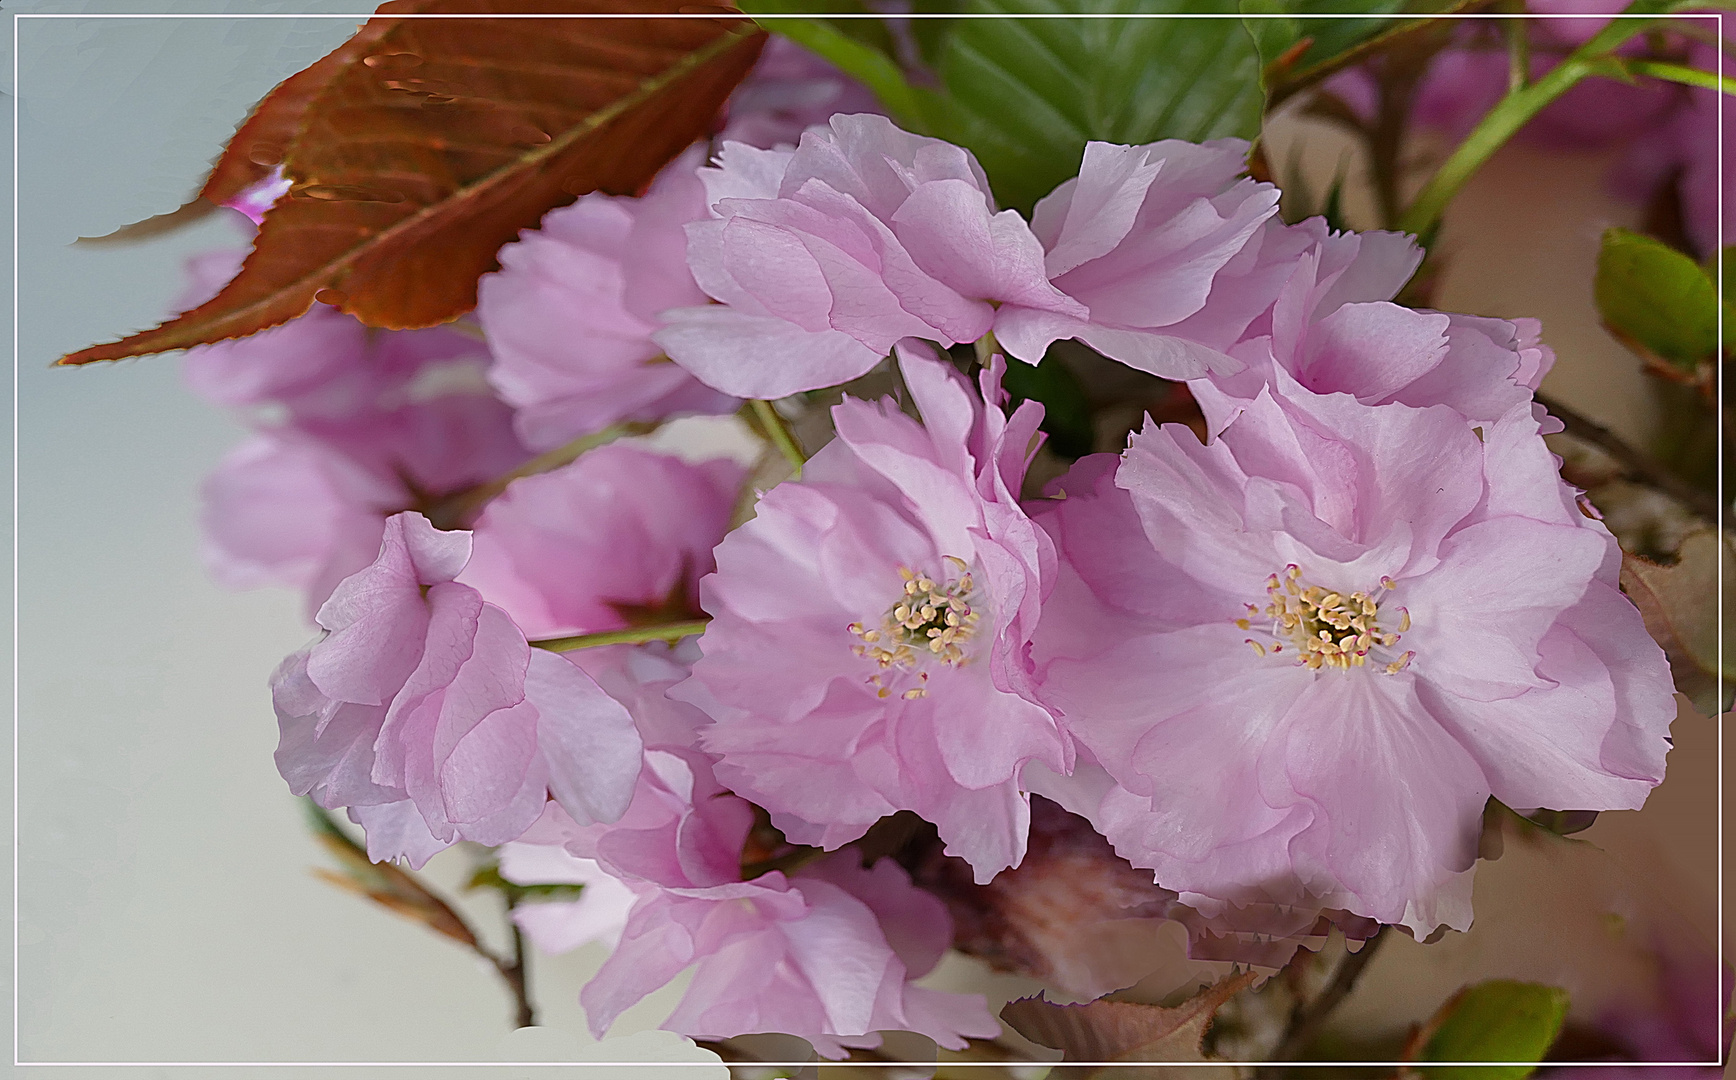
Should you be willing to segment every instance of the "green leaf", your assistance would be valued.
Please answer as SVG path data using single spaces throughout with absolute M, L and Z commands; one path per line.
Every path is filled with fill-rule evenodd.
M 947 92 L 935 102 L 933 133 L 968 147 L 978 156 L 1001 202 L 1027 211 L 1038 199 L 1078 172 L 1087 140 L 1137 145 L 1169 137 L 1197 141 L 1232 135 L 1250 139 L 1258 133 L 1263 99 L 1259 84 L 1260 58 L 1254 40 L 1239 20 L 1176 18 L 980 18 L 960 21 L 941 47 L 936 67 Z M 986 15 L 1145 14 L 1235 13 L 1234 0 L 970 0 L 967 12 Z
M 1380 17 L 1407 10 L 1406 0 L 1241 0 L 1240 9 L 1247 17 L 1248 29 L 1258 43 L 1263 64 L 1271 64 L 1297 46 L 1306 37 L 1309 45 L 1289 58 L 1288 69 L 1301 70 L 1339 55 L 1392 25 L 1392 20 Z M 1290 18 L 1284 16 L 1327 14 L 1358 16 L 1338 19 Z
M 1048 445 L 1057 454 L 1072 460 L 1090 454 L 1094 440 L 1094 430 L 1089 401 L 1081 383 L 1061 358 L 1050 354 L 1036 367 L 1015 360 L 1008 363 L 1002 385 L 1012 398 L 1014 406 L 1025 400 L 1035 400 L 1043 405 L 1045 411 L 1041 429 L 1049 436 Z
M 1492 980 L 1464 988 L 1440 1009 L 1425 1029 L 1433 1032 L 1418 1056 L 1419 1062 L 1540 1062 L 1561 1029 L 1569 1007 L 1568 992 L 1556 987 L 1506 980 Z M 1521 1080 L 1536 1070 L 1534 1065 L 1515 1064 L 1499 1066 L 1425 1065 L 1420 1070 L 1434 1080 Z
M 926 119 L 936 94 L 911 84 L 892 55 L 891 39 L 880 19 L 832 19 L 820 17 L 775 17 L 789 13 L 809 13 L 817 6 L 793 0 L 745 0 L 739 7 L 766 28 L 821 56 L 868 87 L 899 125 L 920 133 L 930 133 L 931 126 Z M 867 11 L 862 5 L 845 0 L 830 4 L 820 3 L 821 9 Z
M 1718 349 L 1718 299 L 1714 280 L 1688 256 L 1656 240 L 1617 227 L 1605 231 L 1597 268 L 1595 297 L 1604 322 L 1616 335 L 1689 372 Z
M 912 37 L 942 86 L 936 90 L 917 84 L 900 64 L 891 41 L 860 25 L 874 20 L 829 19 L 823 16 L 860 6 L 859 0 L 825 0 L 817 17 L 774 17 L 787 14 L 815 14 L 814 6 L 795 0 L 746 0 L 743 8 L 765 27 L 813 50 L 869 86 L 901 126 L 963 145 L 976 153 L 1000 202 L 1028 212 L 1037 200 L 1078 171 L 1087 140 L 1136 145 L 1170 137 L 1198 141 L 1232 135 L 1251 139 L 1258 133 L 1263 103 L 1260 50 L 1243 20 L 1216 18 L 1021 18 L 1017 16 L 1236 14 L 1238 0 L 963 0 L 962 13 L 1003 17 L 914 21 Z M 919 10 L 947 11 L 951 0 L 926 0 Z M 1354 4 L 1381 4 L 1394 0 L 1349 0 Z M 1310 4 L 1325 0 L 1282 0 Z

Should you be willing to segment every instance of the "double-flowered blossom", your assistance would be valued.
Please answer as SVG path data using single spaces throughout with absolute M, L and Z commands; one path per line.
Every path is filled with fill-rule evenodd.
M 711 216 L 688 226 L 688 261 L 699 287 L 719 304 L 666 312 L 667 326 L 653 336 L 673 360 L 712 387 L 743 397 L 774 398 L 849 381 L 869 371 L 906 336 L 952 344 L 978 340 L 1010 312 L 1030 308 L 1084 318 L 1087 309 L 1048 283 L 1041 245 L 1016 210 L 996 211 L 986 178 L 972 154 L 950 143 L 901 131 L 882 115 L 838 115 L 825 127 L 808 130 L 795 149 L 762 150 L 726 141 L 715 167 L 700 170 Z
M 702 160 L 696 147 L 665 167 L 642 198 L 591 193 L 546 215 L 538 230 L 527 230 L 500 251 L 501 270 L 480 279 L 477 312 L 496 360 L 488 376 L 503 398 L 517 408 L 516 428 L 529 447 L 546 450 L 623 420 L 655 420 L 678 414 L 729 412 L 736 400 L 703 385 L 666 359 L 651 337 L 664 310 L 706 302 L 686 264 L 684 225 L 705 216 L 705 195 L 695 172 Z
M 1319 394 L 1346 393 L 1369 405 L 1398 402 L 1414 406 L 1448 405 L 1474 423 L 1493 423 L 1515 406 L 1527 403 L 1554 361 L 1553 352 L 1539 341 L 1540 324 L 1533 319 L 1509 320 L 1410 309 L 1385 300 L 1339 299 L 1350 292 L 1336 284 L 1323 289 L 1315 269 L 1324 251 L 1318 247 L 1309 251 L 1272 306 L 1265 334 L 1247 337 L 1228 351 L 1246 365 L 1239 371 L 1196 381 L 1193 388 L 1213 431 L 1228 422 L 1237 403 L 1252 399 L 1279 368 L 1304 387 Z
M 513 413 L 482 381 L 490 353 L 474 334 L 448 327 L 408 331 L 380 331 L 321 304 L 302 316 L 249 337 L 193 348 L 183 358 L 182 378 L 202 398 L 262 419 L 262 431 L 227 456 L 203 486 L 203 557 L 211 575 L 232 588 L 274 584 L 303 589 L 310 617 L 339 581 L 369 564 L 378 552 L 384 518 L 500 476 L 530 456 L 513 431 Z M 193 259 L 187 303 L 196 303 L 234 273 L 241 253 L 221 250 Z
M 470 533 L 436 531 L 420 513 L 402 513 L 389 518 L 376 562 L 341 583 L 317 615 L 326 636 L 284 661 L 273 678 L 273 698 L 281 729 L 277 762 L 292 790 L 329 807 L 346 806 L 367 831 L 369 856 L 377 860 L 402 857 L 418 866 L 436 851 L 460 839 L 493 845 L 517 838 L 538 818 L 551 795 L 577 821 L 613 821 L 626 810 L 640 766 L 642 743 L 630 715 L 566 657 L 531 647 L 507 613 L 455 579 L 472 554 Z
M 1251 317 L 1270 302 L 1278 277 L 1294 259 L 1281 237 L 1262 234 L 1262 228 L 1278 211 L 1278 189 L 1245 177 L 1248 143 L 1234 138 L 1197 145 L 1173 139 L 1139 146 L 1087 143 L 1079 177 L 1065 182 L 1037 204 L 1031 226 L 1044 247 L 1046 272 L 1053 284 L 1088 310 L 1084 315 L 1057 307 L 1008 309 L 995 322 L 996 339 L 1014 356 L 1035 363 L 1054 340 L 1075 337 L 1103 354 L 1140 369 L 1177 380 L 1240 367 L 1222 353 Z
M 519 846 L 554 844 L 617 877 L 638 894 L 612 955 L 580 995 L 593 1033 L 601 1037 L 623 1011 L 691 966 L 693 980 L 663 1027 L 694 1038 L 715 1039 L 760 1032 L 781 1032 L 806 1038 L 823 1057 L 843 1058 L 847 1047 L 874 1047 L 884 1030 L 917 1031 L 952 1049 L 964 1048 L 966 1036 L 992 1037 L 1000 1031 L 980 996 L 929 991 L 910 982 L 933 968 L 951 940 L 951 921 L 941 901 L 912 887 L 908 874 L 889 858 L 866 870 L 849 853 L 833 856 L 788 875 L 776 869 L 743 881 L 741 853 L 754 817 L 750 805 L 719 787 L 703 754 L 667 747 L 650 749 L 630 809 L 613 825 L 579 826 L 553 806 Z
M 1334 908 L 1423 931 L 1469 925 L 1469 880 L 1484 802 L 1491 794 L 1515 807 L 1636 809 L 1662 776 L 1674 706 L 1666 662 L 1615 585 L 1620 553 L 1604 528 L 1580 512 L 1523 401 L 1477 434 L 1453 408 L 1363 404 L 1347 393 L 1314 394 L 1279 369 L 1207 446 L 1179 424 L 1139 432 L 1118 466 L 1088 458 L 1043 520 L 1068 567 L 1037 642 L 1046 667 L 1043 691 L 1113 781 L 1072 807 L 1090 816 L 1122 855 L 1208 914 L 1251 903 Z
M 922 348 L 903 345 L 899 359 L 921 426 L 887 402 L 847 399 L 832 411 L 839 437 L 807 462 L 801 482 L 779 485 L 759 501 L 755 518 L 728 536 L 717 550 L 717 572 L 701 582 L 701 603 L 712 616 L 692 678 L 671 693 L 702 707 L 716 722 L 701 733 L 701 746 L 720 756 L 718 775 L 732 790 L 764 807 L 790 840 L 831 849 L 855 839 L 882 816 L 907 808 L 936 823 L 949 852 L 969 860 L 981 882 L 1022 858 L 1030 810 L 1019 772 L 1032 759 L 1062 773 L 1071 768 L 1071 745 L 1036 696 L 1026 652 L 1055 558 L 1048 540 L 1019 507 L 1017 495 L 1042 409 L 1026 402 L 1008 419 L 999 411 L 998 358 L 981 381 L 986 407 L 950 367 Z
M 203 557 L 209 571 L 223 584 L 240 589 L 272 583 L 302 589 L 310 617 L 341 580 L 368 565 L 378 552 L 385 518 L 495 478 L 520 464 L 528 456 L 512 432 L 510 409 L 488 394 L 462 389 L 386 409 L 366 408 L 341 417 L 308 417 L 269 427 L 227 455 L 202 486 Z
M 488 506 L 475 526 L 474 552 L 460 579 L 509 612 L 523 632 L 534 639 L 618 629 L 639 616 L 678 620 L 697 616 L 697 581 L 712 569 L 712 551 L 727 531 L 744 476 L 744 469 L 726 458 L 691 464 L 673 456 L 618 444 L 597 448 L 555 471 L 516 480 Z

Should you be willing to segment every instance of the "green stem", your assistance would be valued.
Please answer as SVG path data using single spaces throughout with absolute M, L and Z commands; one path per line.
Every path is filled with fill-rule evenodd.
M 1530 80 L 1530 54 L 1528 25 L 1522 17 L 1503 21 L 1503 28 L 1506 32 L 1508 40 L 1509 70 L 1509 92 L 1525 89 Z
M 754 399 L 749 402 L 753 413 L 763 428 L 768 438 L 792 466 L 795 479 L 799 479 L 806 459 L 786 421 L 776 410 L 770 401 Z
M 1736 80 L 1722 79 L 1717 73 L 1674 63 L 1645 60 L 1626 60 L 1625 67 L 1633 73 L 1689 86 L 1717 91 L 1726 94 L 1736 95 Z
M 703 632 L 709 620 L 699 619 L 674 623 L 635 627 L 618 630 L 531 641 L 532 646 L 555 652 L 563 652 L 608 645 L 640 643 L 654 641 L 672 641 Z
M 658 425 L 651 423 L 627 422 L 611 426 L 599 432 L 584 436 L 536 456 L 518 467 L 494 479 L 443 497 L 421 509 L 437 528 L 465 528 L 487 503 L 504 492 L 511 483 L 518 479 L 554 470 L 570 463 L 589 451 L 623 437 L 648 434 L 656 430 Z
M 1486 116 L 1432 176 L 1398 220 L 1396 227 L 1421 237 L 1431 235 L 1445 209 L 1471 176 L 1535 114 L 1589 75 L 1609 74 L 1621 77 L 1622 61 L 1610 55 L 1615 48 L 1650 28 L 1658 20 L 1638 18 L 1617 19 L 1539 79 L 1531 84 L 1512 90 Z M 1635 0 L 1626 11 L 1659 12 L 1662 5 Z

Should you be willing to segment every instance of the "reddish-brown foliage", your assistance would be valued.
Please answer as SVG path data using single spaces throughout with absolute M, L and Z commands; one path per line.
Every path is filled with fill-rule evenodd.
M 242 336 L 301 315 L 318 299 L 373 325 L 392 328 L 429 326 L 455 318 L 474 307 L 477 277 L 495 267 L 495 253 L 550 210 L 592 190 L 633 194 L 683 148 L 710 129 L 719 107 L 756 58 L 765 34 L 729 9 L 657 0 L 414 0 L 385 5 L 353 41 L 278 88 L 239 131 L 204 191 L 222 198 L 262 175 L 286 131 L 294 131 L 281 157 L 292 192 L 267 214 L 253 250 L 237 277 L 215 298 L 156 329 L 63 357 L 62 365 L 116 359 Z M 389 18 L 411 12 L 450 14 L 627 14 L 608 18 Z M 631 17 L 679 11 L 718 15 L 698 18 Z

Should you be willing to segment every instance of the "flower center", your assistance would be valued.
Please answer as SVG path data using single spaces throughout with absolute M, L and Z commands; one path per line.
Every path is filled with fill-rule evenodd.
M 1286 642 L 1296 651 L 1298 664 L 1313 670 L 1332 668 L 1342 670 L 1364 666 L 1372 653 L 1380 663 L 1410 627 L 1409 612 L 1400 607 L 1396 631 L 1383 628 L 1380 622 L 1380 598 L 1395 586 L 1390 578 L 1382 578 L 1379 588 L 1371 592 L 1358 591 L 1344 594 L 1306 583 L 1297 564 L 1289 564 L 1282 574 L 1270 575 L 1267 584 L 1268 601 L 1264 608 L 1248 604 L 1248 617 L 1236 620 L 1237 627 L 1250 630 L 1256 620 L 1269 619 L 1273 641 L 1269 646 L 1251 638 L 1246 641 L 1262 656 L 1283 652 Z M 1396 674 L 1410 664 L 1415 652 L 1407 652 L 1383 663 L 1386 674 Z
M 958 576 L 946 581 L 902 566 L 899 571 L 904 583 L 902 594 L 884 615 L 876 628 L 853 622 L 847 629 L 862 641 L 853 652 L 874 661 L 883 673 L 893 668 L 914 670 L 922 658 L 931 657 L 952 668 L 968 662 L 964 647 L 973 637 L 980 619 L 973 579 L 966 562 L 948 555 L 944 560 L 958 568 Z M 870 679 L 882 698 L 892 693 L 877 674 Z M 903 692 L 906 698 L 923 697 L 925 690 L 919 686 Z M 920 673 L 919 678 L 926 682 L 927 673 Z

